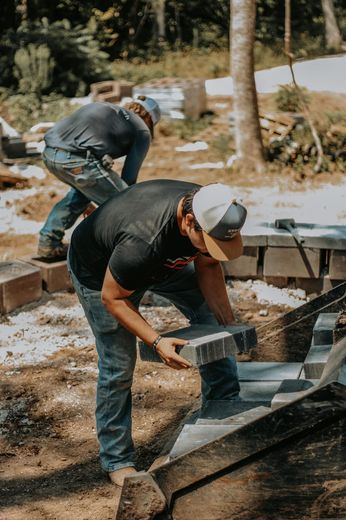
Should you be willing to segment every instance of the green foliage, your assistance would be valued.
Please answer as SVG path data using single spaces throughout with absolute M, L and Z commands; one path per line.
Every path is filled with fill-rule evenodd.
M 186 77 L 190 78 L 197 77 L 203 78 L 214 77 L 221 77 L 229 74 L 229 51 L 220 51 L 199 49 L 185 48 L 180 51 L 167 51 L 162 56 L 146 59 L 135 58 L 127 60 L 123 59 L 114 61 L 112 65 L 113 76 L 137 83 L 141 83 L 148 80 L 158 78 L 165 76 L 170 77 Z
M 91 24 L 86 27 L 78 26 L 73 27 L 70 21 L 62 20 L 50 23 L 45 18 L 38 22 L 24 24 L 16 31 L 20 42 L 32 42 L 39 45 L 44 41 L 48 47 L 55 62 L 53 81 L 57 92 L 70 96 L 78 94 L 82 95 L 86 92 L 89 83 L 109 78 L 110 72 L 108 65 L 108 55 L 99 49 L 99 45 L 95 37 L 96 28 Z
M 75 105 L 71 105 L 70 100 L 55 94 L 48 96 L 42 96 L 41 101 L 34 93 L 29 94 L 19 94 L 8 97 L 3 103 L 16 129 L 20 132 L 25 132 L 32 126 L 37 123 L 43 121 L 56 121 L 70 114 L 79 107 Z
M 42 45 L 46 45 L 55 64 L 52 77 L 53 90 L 68 96 L 87 93 L 89 83 L 112 78 L 110 61 L 114 60 L 113 73 L 116 78 L 121 77 L 140 82 L 150 77 L 171 76 L 182 76 L 182 68 L 179 63 L 180 57 L 187 66 L 186 54 L 191 52 L 191 60 L 185 74 L 189 77 L 218 77 L 229 73 L 229 34 L 230 0 L 216 0 L 209 2 L 198 0 L 165 0 L 165 39 L 159 39 L 156 2 L 145 0 L 120 0 L 116 2 L 109 0 L 86 0 L 79 2 L 72 0 L 60 0 L 54 3 L 43 0 L 26 0 L 25 5 L 25 18 L 19 8 L 21 3 L 16 0 L 3 0 L 0 4 L 0 85 L 10 88 L 18 88 L 18 83 L 14 73 L 14 57 L 18 49 L 27 48 L 31 44 L 38 48 Z M 255 61 L 257 69 L 282 64 L 285 60 L 283 53 L 284 21 L 284 0 L 257 0 Z M 324 31 L 324 20 L 320 1 L 292 0 L 292 49 L 296 58 L 319 55 L 325 52 Z M 334 0 L 336 16 L 345 40 L 346 34 L 345 0 Z M 142 68 L 142 63 L 148 63 L 151 70 Z M 31 84 L 30 89 L 38 90 Z M 220 51 L 220 60 L 216 58 Z M 20 88 L 25 88 L 22 81 Z
M 15 67 L 14 74 L 19 80 L 19 92 L 35 94 L 36 96 L 41 97 L 42 93 L 50 87 L 52 82 L 52 75 L 54 67 L 54 61 L 51 57 L 49 48 L 44 44 L 40 45 L 28 44 L 28 45 L 17 50 L 14 57 Z
M 305 88 L 300 87 L 298 92 L 296 87 L 292 84 L 285 85 L 281 85 L 275 97 L 275 101 L 277 109 L 282 111 L 291 112 L 297 112 L 303 109 L 303 106 L 308 104 L 309 100 L 309 97 Z

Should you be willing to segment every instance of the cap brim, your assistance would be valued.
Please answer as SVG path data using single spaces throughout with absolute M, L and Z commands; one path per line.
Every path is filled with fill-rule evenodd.
M 241 256 L 243 252 L 243 244 L 240 232 L 235 235 L 231 240 L 225 241 L 218 240 L 209 236 L 205 231 L 202 231 L 206 247 L 210 255 L 217 260 L 222 261 L 232 260 Z

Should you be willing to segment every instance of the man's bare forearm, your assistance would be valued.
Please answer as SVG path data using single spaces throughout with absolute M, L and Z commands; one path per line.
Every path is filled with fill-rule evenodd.
M 109 312 L 120 324 L 130 332 L 139 338 L 147 344 L 151 345 L 157 336 L 158 334 L 146 321 L 136 308 L 128 299 L 124 298 L 125 299 L 115 299 L 110 301 L 108 300 L 103 302 Z
M 214 314 L 218 322 L 222 325 L 230 325 L 235 321 L 233 312 L 229 300 L 224 279 L 222 268 L 220 263 L 212 263 L 196 262 L 196 269 L 199 285 L 203 295 L 210 309 Z

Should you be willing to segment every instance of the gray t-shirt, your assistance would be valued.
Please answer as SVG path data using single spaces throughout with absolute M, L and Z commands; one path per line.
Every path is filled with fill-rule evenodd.
M 89 150 L 96 158 L 101 159 L 106 153 L 114 159 L 127 155 L 121 175 L 128 185 L 135 183 L 142 163 L 148 151 L 151 140 L 150 130 L 141 118 L 137 114 L 116 105 L 104 102 L 95 102 L 82 107 L 69 116 L 56 123 L 45 135 L 46 146 L 57 148 L 76 153 Z

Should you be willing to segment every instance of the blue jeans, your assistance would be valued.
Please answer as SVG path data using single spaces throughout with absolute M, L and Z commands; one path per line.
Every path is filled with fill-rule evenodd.
M 65 230 L 72 227 L 80 215 L 84 212 L 91 201 L 101 204 L 118 192 L 126 188 L 127 184 L 112 169 L 106 169 L 102 166 L 101 162 L 89 153 L 84 157 L 57 148 L 46 147 L 43 153 L 43 159 L 46 166 L 58 179 L 72 187 L 63 199 L 56 204 L 51 211 L 40 233 L 39 246 L 55 247 L 61 245 Z
M 100 456 L 102 468 L 109 472 L 128 466 L 134 466 L 135 455 L 131 430 L 132 400 L 131 389 L 136 359 L 136 338 L 116 321 L 108 312 L 101 302 L 101 292 L 90 289 L 81 284 L 71 271 L 72 281 L 96 340 L 99 373 L 98 378 L 96 404 L 96 419 L 97 433 L 100 446 Z M 168 299 L 188 318 L 191 324 L 200 323 L 216 323 L 215 318 L 206 304 L 198 286 L 193 264 L 189 265 L 174 274 L 166 281 L 147 289 Z M 228 399 L 237 398 L 239 391 L 237 365 L 234 357 L 229 357 L 200 367 L 203 400 Z M 145 290 L 133 292 L 129 299 L 138 307 Z

